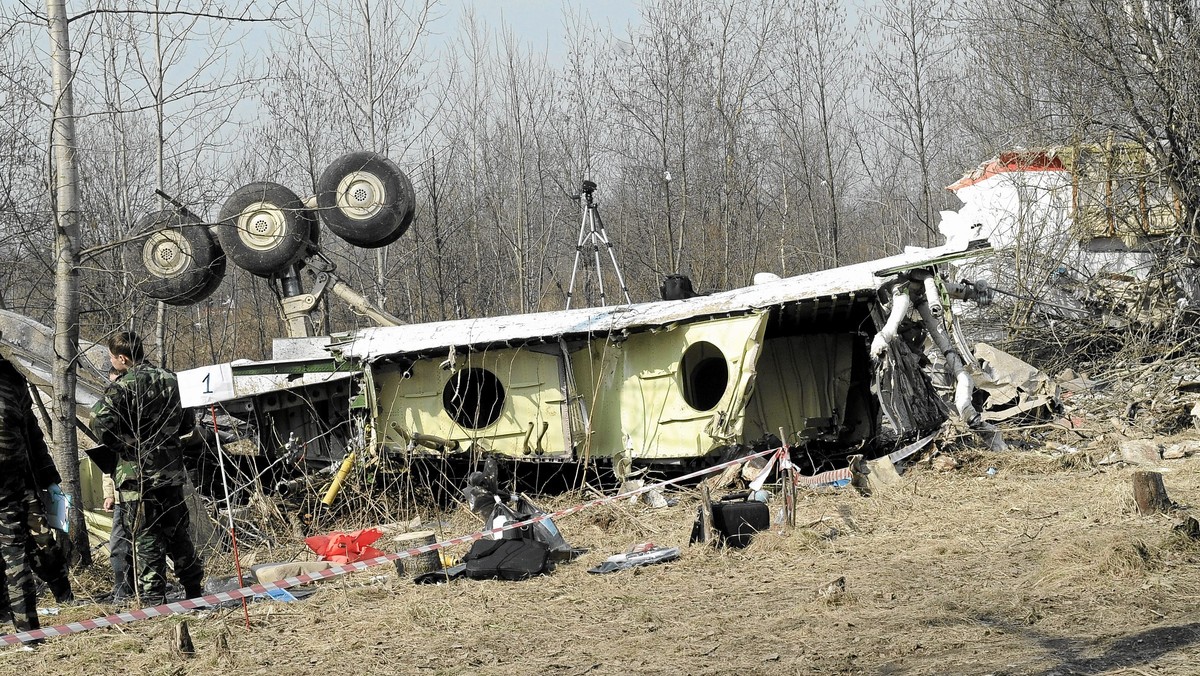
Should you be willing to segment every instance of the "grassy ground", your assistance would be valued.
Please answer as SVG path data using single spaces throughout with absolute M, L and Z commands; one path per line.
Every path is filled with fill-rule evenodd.
M 473 673 L 610 674 L 1195 674 L 1200 672 L 1200 543 L 1172 531 L 1178 516 L 1138 516 L 1132 503 L 1131 467 L 1094 467 L 1083 455 L 1054 458 L 1035 452 L 988 453 L 963 451 L 957 469 L 943 472 L 921 463 L 908 470 L 893 493 L 864 498 L 849 490 L 802 493 L 795 530 L 760 534 L 749 549 L 734 552 L 691 546 L 677 562 L 601 576 L 586 574 L 586 568 L 638 541 L 685 546 L 697 503 L 695 494 L 683 493 L 677 506 L 657 510 L 626 504 L 596 508 L 558 522 L 567 540 L 592 551 L 548 576 L 521 582 L 459 581 L 441 586 L 414 586 L 385 567 L 323 584 L 317 593 L 297 603 L 260 602 L 249 605 L 251 629 L 246 631 L 241 609 L 148 621 L 51 640 L 34 652 L 0 649 L 0 673 L 97 673 L 114 668 L 145 674 Z M 1200 501 L 1200 457 L 1162 462 L 1169 497 L 1186 508 Z M 199 653 L 188 660 L 169 651 L 174 626 L 186 618 Z M 105 611 L 103 607 L 64 608 L 57 621 L 85 619 Z M 477 523 L 467 513 L 454 513 L 447 535 L 472 531 Z M 548 501 L 547 507 L 566 506 L 580 500 L 578 494 Z M 79 587 L 102 583 L 81 578 Z

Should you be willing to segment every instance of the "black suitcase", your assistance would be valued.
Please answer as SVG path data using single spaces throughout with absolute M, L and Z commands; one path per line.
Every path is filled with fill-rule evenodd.
M 712 513 L 713 527 L 720 535 L 720 542 L 728 547 L 741 548 L 749 545 L 755 533 L 769 529 L 770 525 L 770 516 L 768 507 L 765 503 L 756 501 L 746 501 L 741 495 L 732 499 L 728 497 L 712 504 Z

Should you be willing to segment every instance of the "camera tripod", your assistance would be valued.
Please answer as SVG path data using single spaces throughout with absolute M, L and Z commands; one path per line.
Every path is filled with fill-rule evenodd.
M 592 198 L 598 184 L 589 180 L 583 180 L 580 193 L 571 197 L 580 201 L 581 213 L 581 221 L 570 283 L 567 292 L 566 309 L 570 309 L 574 291 L 576 278 L 585 246 L 590 242 L 594 260 L 600 300 L 602 306 L 607 304 L 601 267 L 600 244 L 605 246 L 614 269 L 615 275 L 623 293 L 626 303 L 633 303 L 616 259 L 613 246 L 607 235 L 598 209 L 599 204 Z

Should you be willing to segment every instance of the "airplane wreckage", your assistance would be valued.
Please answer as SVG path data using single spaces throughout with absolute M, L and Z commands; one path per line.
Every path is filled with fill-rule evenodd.
M 216 225 L 208 225 L 181 205 L 143 218 L 122 257 L 138 289 L 155 299 L 182 306 L 202 300 L 218 286 L 227 260 L 281 286 L 281 311 L 290 337 L 274 340 L 271 360 L 210 365 L 178 373 L 184 406 L 193 408 L 209 439 L 196 481 L 200 493 L 223 498 L 216 441 L 241 493 L 228 498 L 244 504 L 250 492 L 317 497 L 331 505 L 348 473 L 368 463 L 376 469 L 431 461 L 465 471 L 485 456 L 508 460 L 514 474 L 530 463 L 583 463 L 611 467 L 648 466 L 667 472 L 691 469 L 786 441 L 799 462 L 815 470 L 835 466 L 850 452 L 883 455 L 898 443 L 935 429 L 952 414 L 988 434 L 973 405 L 972 354 L 956 322 L 951 299 L 988 300 L 987 288 L 948 281 L 939 265 L 990 253 L 987 241 L 966 241 L 788 278 L 760 274 L 749 287 L 669 300 L 407 325 L 375 307 L 340 281 L 316 243 L 319 223 L 355 246 L 371 248 L 394 242 L 411 225 L 415 209 L 413 186 L 395 164 L 373 153 L 354 153 L 338 159 L 322 175 L 316 197 L 305 200 L 278 184 L 256 183 L 240 189 L 226 202 Z M 51 330 L 15 313 L 0 312 L 0 350 L 48 393 Z M 309 313 L 331 292 L 380 326 L 314 337 Z M 104 346 L 82 346 L 79 389 L 81 428 L 104 385 L 107 362 Z M 87 519 L 103 525 L 98 469 L 81 459 Z M 944 357 L 943 397 L 927 372 L 926 341 Z M 597 207 L 586 183 L 578 200 L 585 225 Z M 304 291 L 301 272 L 313 279 Z

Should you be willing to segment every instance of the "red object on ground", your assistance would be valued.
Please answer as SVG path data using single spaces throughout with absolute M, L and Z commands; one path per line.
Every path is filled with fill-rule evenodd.
M 378 529 L 365 529 L 349 533 L 333 532 L 323 535 L 311 536 L 305 539 L 306 544 L 323 560 L 329 561 L 341 565 L 384 555 L 384 552 L 369 546 L 383 535 Z

